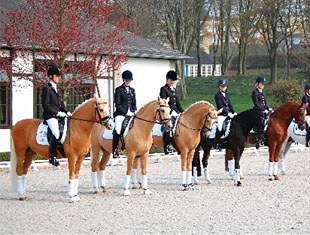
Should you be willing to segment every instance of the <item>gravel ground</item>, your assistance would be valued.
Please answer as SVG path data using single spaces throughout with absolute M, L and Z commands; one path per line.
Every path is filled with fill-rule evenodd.
M 210 160 L 210 169 L 213 183 L 208 185 L 201 179 L 199 185 L 192 191 L 182 192 L 180 186 L 180 163 L 175 161 L 167 161 L 149 164 L 149 186 L 153 193 L 152 195 L 143 195 L 142 190 L 131 190 L 132 196 L 126 197 L 121 195 L 122 191 L 121 187 L 124 182 L 125 166 L 114 166 L 107 169 L 108 190 L 106 194 L 92 194 L 90 186 L 90 169 L 88 164 L 81 169 L 80 184 L 80 195 L 82 200 L 78 203 L 68 203 L 69 199 L 66 195 L 67 169 L 56 171 L 49 168 L 30 172 L 27 187 L 29 199 L 25 201 L 17 201 L 15 196 L 11 191 L 9 174 L 5 172 L 0 172 L 0 234 L 92 234 L 96 233 L 107 234 L 250 234 L 310 234 L 310 155 L 308 151 L 298 153 L 290 152 L 287 158 L 287 174 L 278 181 L 269 182 L 266 173 L 267 161 L 267 155 L 261 156 L 250 155 L 242 157 L 241 164 L 245 178 L 242 187 L 235 187 L 224 170 L 223 157 L 218 155 Z

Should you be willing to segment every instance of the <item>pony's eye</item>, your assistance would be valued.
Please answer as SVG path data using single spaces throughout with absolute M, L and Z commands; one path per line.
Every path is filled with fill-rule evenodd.
M 105 110 L 103 109 L 99 109 L 100 112 L 103 112 Z
M 164 113 L 164 110 L 162 109 L 161 108 L 160 112 Z

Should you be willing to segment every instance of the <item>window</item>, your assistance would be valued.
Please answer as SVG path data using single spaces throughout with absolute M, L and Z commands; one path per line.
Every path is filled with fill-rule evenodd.
M 210 75 L 212 75 L 212 65 L 208 65 L 207 68 L 207 76 Z
M 11 68 L 10 64 L 11 66 L 10 58 L 0 58 L 0 128 L 6 128 L 10 127 L 11 123 L 11 85 L 10 78 L 8 74 L 8 70 L 9 72 Z
M 202 65 L 204 66 L 201 66 L 202 74 L 202 76 L 206 76 L 206 66 Z

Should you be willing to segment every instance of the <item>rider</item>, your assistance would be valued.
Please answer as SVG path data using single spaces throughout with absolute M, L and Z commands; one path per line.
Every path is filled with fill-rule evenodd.
M 113 143 L 112 148 L 113 154 L 113 158 L 117 158 L 118 154 L 117 147 L 120 137 L 120 134 L 123 121 L 125 118 L 125 116 L 133 116 L 135 112 L 137 109 L 136 104 L 136 100 L 135 89 L 131 87 L 131 83 L 133 79 L 133 76 L 131 71 L 127 70 L 122 73 L 123 84 L 115 89 L 114 99 L 116 110 L 114 113 L 115 123 L 115 131 L 113 135 Z
M 222 134 L 222 129 L 223 123 L 224 121 L 227 117 L 232 118 L 236 115 L 235 111 L 231 103 L 230 98 L 228 92 L 228 85 L 229 87 L 228 79 L 224 78 L 221 78 L 218 83 L 218 87 L 219 91 L 215 94 L 215 99 L 216 105 L 218 110 L 222 109 L 223 110 L 218 116 L 217 120 L 217 124 L 218 132 L 216 132 L 216 140 L 220 140 L 219 139 Z
M 266 79 L 262 76 L 258 76 L 255 83 L 255 88 L 252 93 L 252 100 L 254 105 L 254 109 L 256 109 L 262 112 L 262 116 L 265 117 L 272 109 L 268 107 L 266 98 L 264 92 L 263 92 L 265 84 Z M 256 148 L 259 148 L 263 141 L 264 135 L 264 133 L 258 133 L 257 137 Z
M 302 98 L 302 103 L 305 103 L 307 105 L 306 112 L 306 128 L 307 132 L 306 139 L 306 146 L 309 147 L 310 135 L 310 83 L 307 83 L 304 88 L 304 93 L 305 93 L 303 97 Z
M 171 117 L 172 117 L 174 121 L 178 115 L 182 112 L 183 112 L 183 109 L 176 94 L 176 86 L 178 81 L 177 80 L 177 74 L 175 71 L 171 70 L 167 72 L 166 77 L 166 85 L 160 88 L 160 98 L 165 99 L 170 98 L 169 100 L 169 104 L 171 111 Z M 172 152 L 171 148 L 170 147 L 170 131 L 172 130 L 164 130 L 163 134 L 164 150 L 165 154 L 168 154 Z
M 57 89 L 57 85 L 60 81 L 61 75 L 60 71 L 57 66 L 53 66 L 48 69 L 48 74 L 49 82 L 44 86 L 42 90 L 41 97 L 43 109 L 43 118 L 46 122 L 50 129 L 53 135 L 50 141 L 50 152 L 49 163 L 55 166 L 60 165 L 56 158 L 57 156 L 57 147 L 60 136 L 58 118 L 69 116 L 71 116 L 71 113 L 66 111 L 64 103 L 59 89 Z

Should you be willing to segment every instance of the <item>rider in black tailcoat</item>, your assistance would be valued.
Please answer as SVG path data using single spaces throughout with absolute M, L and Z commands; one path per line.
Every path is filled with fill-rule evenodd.
M 178 115 L 182 112 L 183 112 L 183 108 L 182 108 L 179 100 L 176 94 L 177 77 L 177 73 L 174 71 L 170 70 L 166 75 L 166 85 L 160 88 L 160 98 L 165 99 L 170 98 L 168 103 L 170 107 L 171 111 L 171 115 L 173 119 L 174 121 Z M 170 144 L 170 131 L 172 130 L 168 130 L 163 132 L 164 151 L 166 155 L 167 154 L 171 153 L 171 150 L 169 146 Z

